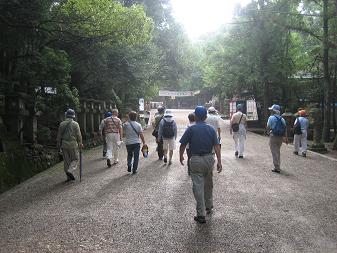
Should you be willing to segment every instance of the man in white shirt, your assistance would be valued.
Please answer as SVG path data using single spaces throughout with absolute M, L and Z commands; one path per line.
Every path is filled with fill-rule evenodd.
M 219 142 L 221 142 L 221 130 L 220 125 L 221 119 L 217 114 L 217 110 L 213 107 L 209 107 L 208 110 L 207 118 L 206 118 L 205 122 L 210 125 L 214 128 L 217 134 Z
M 243 155 L 246 136 L 247 120 L 246 114 L 242 113 L 242 104 L 239 104 L 236 106 L 237 112 L 233 114 L 230 123 L 230 132 L 231 136 L 233 133 L 233 137 L 235 144 L 235 157 L 243 158 Z

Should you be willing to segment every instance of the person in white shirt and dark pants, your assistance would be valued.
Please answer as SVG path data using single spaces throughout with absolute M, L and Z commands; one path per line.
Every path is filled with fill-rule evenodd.
M 301 110 L 298 112 L 299 116 L 295 121 L 294 124 L 294 149 L 294 154 L 299 155 L 297 154 L 301 153 L 303 157 L 306 157 L 307 147 L 307 135 L 309 124 L 309 120 L 305 117 L 307 117 L 306 111 L 305 110 Z M 296 128 L 298 129 L 296 132 Z

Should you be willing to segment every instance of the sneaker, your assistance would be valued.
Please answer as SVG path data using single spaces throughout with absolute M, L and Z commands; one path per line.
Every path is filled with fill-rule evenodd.
M 119 162 L 120 161 L 115 161 L 114 160 L 113 165 L 117 165 Z
M 277 169 L 275 168 L 271 170 L 273 172 L 281 174 L 279 173 L 281 172 L 280 169 Z
M 164 163 L 167 163 L 167 158 L 165 156 L 164 161 Z
M 169 161 L 168 165 L 171 165 L 172 163 L 172 161 Z
M 131 172 L 131 166 L 129 167 L 128 165 L 127 171 L 130 172 Z
M 298 151 L 294 151 L 293 154 L 298 155 Z
M 243 158 L 243 155 L 240 155 L 239 158 Z
M 238 151 L 235 152 L 235 157 L 238 157 Z
M 206 223 L 206 221 L 205 216 L 196 216 L 195 215 L 194 220 L 200 223 Z
M 303 157 L 306 157 L 306 153 L 304 151 L 302 154 Z
M 139 171 L 137 170 L 133 170 L 133 172 L 131 173 L 135 174 Z
M 110 167 L 111 167 L 111 163 L 110 159 L 107 159 L 107 166 Z
M 163 160 L 163 157 L 159 157 L 158 160 Z
M 213 208 L 206 208 L 206 214 L 209 215 L 213 213 Z
M 66 182 L 67 180 L 67 182 L 70 181 L 75 181 L 75 178 L 73 174 L 69 172 L 66 172 L 67 178 Z

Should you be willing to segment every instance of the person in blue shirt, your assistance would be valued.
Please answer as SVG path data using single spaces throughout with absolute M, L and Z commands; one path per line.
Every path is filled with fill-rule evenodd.
M 294 154 L 298 155 L 300 150 L 303 157 L 306 157 L 307 147 L 307 133 L 309 125 L 309 121 L 306 117 L 307 115 L 305 110 L 300 110 L 298 113 L 299 117 L 295 119 L 294 126 L 295 126 L 298 124 L 300 124 L 301 132 L 301 134 L 294 134 Z
M 285 136 L 285 140 L 288 145 L 288 140 L 286 130 L 286 122 L 280 115 L 280 106 L 276 104 L 273 105 L 273 106 L 268 109 L 271 111 L 271 115 L 268 119 L 267 125 L 267 129 L 269 133 L 269 144 L 272 155 L 273 161 L 274 169 L 272 169 L 273 172 L 280 173 L 281 169 L 280 168 L 281 163 L 280 156 L 280 151 L 283 140 L 284 135 Z M 280 121 L 281 121 L 281 125 L 284 129 L 284 133 L 280 135 L 279 133 L 276 133 L 276 127 L 279 122 Z
M 211 214 L 213 210 L 213 169 L 215 161 L 214 157 L 214 153 L 212 153 L 213 147 L 217 158 L 217 170 L 219 174 L 222 170 L 220 144 L 216 132 L 213 127 L 205 123 L 205 120 L 207 116 L 207 112 L 206 108 L 202 106 L 197 106 L 194 113 L 196 122 L 197 123 L 187 128 L 180 140 L 180 162 L 183 166 L 184 154 L 187 144 L 189 144 L 190 160 L 189 159 L 190 174 L 193 185 L 193 191 L 196 202 L 196 206 L 197 216 L 194 217 L 194 220 L 200 223 L 207 223 L 205 218 L 206 214 Z

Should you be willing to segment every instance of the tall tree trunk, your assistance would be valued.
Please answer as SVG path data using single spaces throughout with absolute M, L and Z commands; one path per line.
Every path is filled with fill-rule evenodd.
M 337 90 L 336 86 L 337 84 L 336 79 L 337 81 L 337 60 L 336 58 L 335 65 L 335 77 L 333 85 L 333 100 L 332 98 L 333 106 L 333 124 L 335 137 L 333 142 L 333 146 L 332 149 L 337 150 L 337 137 L 336 114 L 336 106 Z M 335 0 L 335 18 L 337 15 L 337 0 Z M 337 36 L 335 33 L 335 38 L 337 41 Z
M 336 58 L 335 65 L 335 69 L 334 78 L 333 87 L 332 104 L 333 104 L 332 109 L 332 118 L 333 126 L 335 137 L 337 136 L 337 132 L 336 115 L 336 105 L 335 107 L 336 102 L 337 92 L 336 93 L 337 73 L 337 60 Z
M 324 81 L 324 116 L 322 136 L 322 141 L 325 142 L 329 141 L 330 134 L 330 130 L 331 100 L 331 95 L 330 97 L 331 91 L 330 83 L 329 68 L 329 35 L 328 18 L 329 20 L 328 13 L 328 4 L 329 0 L 324 0 L 323 3 L 323 32 L 324 30 L 323 37 L 323 59 Z
M 268 50 L 266 46 L 268 42 L 264 40 L 262 42 L 261 40 L 260 51 L 260 74 L 260 80 L 262 81 L 263 85 L 263 121 L 267 120 L 268 113 L 268 109 L 270 102 L 270 97 L 269 84 L 268 79 L 266 73 L 266 69 L 265 69 L 268 65 L 268 56 L 266 51 Z M 263 19 L 262 19 L 258 21 L 258 24 L 260 31 L 265 32 L 265 25 Z M 259 6 L 262 11 L 265 9 L 265 0 L 259 0 Z

